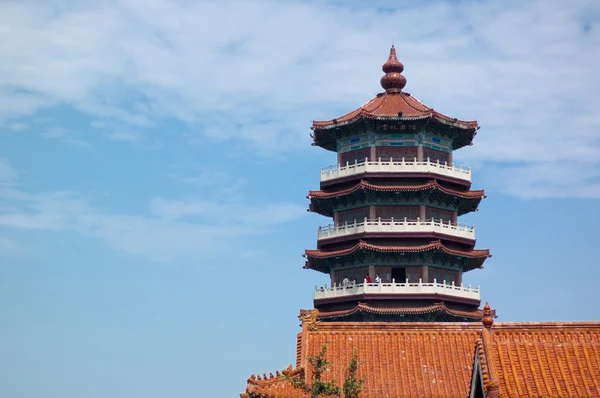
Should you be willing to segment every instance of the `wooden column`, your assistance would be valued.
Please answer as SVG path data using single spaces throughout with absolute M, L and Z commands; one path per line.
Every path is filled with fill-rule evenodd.
M 419 215 L 420 221 L 424 221 L 426 218 L 426 206 L 424 205 L 420 205 L 419 208 Z
M 377 161 L 376 146 L 371 146 L 370 149 L 369 161 Z
M 376 206 L 374 205 L 370 205 L 369 208 L 369 219 L 373 220 L 376 219 Z
M 421 276 L 423 284 L 424 283 L 429 283 L 428 268 L 430 267 L 426 266 L 422 266 L 422 276 Z
M 417 148 L 417 161 L 421 161 L 420 162 L 424 160 L 423 157 L 423 147 L 422 145 L 418 145 Z

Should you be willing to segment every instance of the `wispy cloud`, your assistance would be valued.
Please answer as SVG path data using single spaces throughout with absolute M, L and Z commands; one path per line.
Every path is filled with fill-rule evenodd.
M 491 160 L 501 165 L 519 163 L 532 172 L 551 160 L 571 162 L 575 171 L 600 162 L 597 134 L 600 122 L 594 115 L 599 103 L 600 82 L 596 77 L 596 66 L 600 60 L 600 12 L 594 0 L 531 2 L 432 2 L 399 6 L 385 2 L 376 7 L 346 2 L 203 2 L 151 0 L 130 0 L 73 7 L 58 3 L 12 1 L 4 4 L 0 25 L 11 31 L 0 44 L 0 123 L 58 104 L 65 104 L 95 119 L 120 125 L 109 138 L 132 142 L 139 137 L 131 131 L 155 127 L 167 120 L 176 120 L 188 127 L 187 140 L 200 136 L 220 141 L 251 143 L 251 150 L 265 156 L 308 149 L 310 119 L 328 119 L 359 106 L 379 90 L 380 69 L 392 35 L 406 68 L 407 90 L 440 111 L 463 119 L 478 118 L 483 127 L 474 147 L 458 155 L 468 161 Z M 499 189 L 514 193 L 508 184 Z
M 495 188 L 504 193 L 512 194 L 523 199 L 536 199 L 549 197 L 560 198 L 571 198 L 571 197 L 600 199 L 600 169 L 593 163 L 584 164 L 566 161 L 556 162 L 551 161 L 537 163 L 506 166 L 489 165 L 484 171 L 486 182 L 491 188 Z
M 0 188 L 0 227 L 19 230 L 32 230 L 52 232 L 76 232 L 85 236 L 100 239 L 119 251 L 161 260 L 171 260 L 183 255 L 214 251 L 233 239 L 262 234 L 274 233 L 273 227 L 303 217 L 306 213 L 305 208 L 295 204 L 271 202 L 258 206 L 250 206 L 243 201 L 225 202 L 213 199 L 213 195 L 207 195 L 208 200 L 194 199 L 176 199 L 156 198 L 150 201 L 148 211 L 136 216 L 106 211 L 96 205 L 84 194 L 72 192 L 47 192 L 32 194 L 10 187 Z M 11 181 L 16 178 L 13 174 L 7 176 Z M 12 170 L 10 163 L 5 162 L 8 170 Z M 8 247 L 9 240 L 3 243 Z
M 20 249 L 19 243 L 15 241 L 6 237 L 4 237 L 0 235 L 0 255 L 12 254 L 18 252 Z
M 6 159 L 0 157 L 0 186 L 13 183 L 17 180 L 18 174 L 16 170 L 12 166 L 10 162 Z
M 56 126 L 43 131 L 39 134 L 43 137 L 56 140 L 78 147 L 87 148 L 92 146 L 88 141 L 78 137 L 80 135 L 73 131 L 63 128 Z
M 133 143 L 138 143 L 142 140 L 142 136 L 140 133 L 132 131 L 119 131 L 115 132 L 106 132 L 104 135 L 112 140 Z

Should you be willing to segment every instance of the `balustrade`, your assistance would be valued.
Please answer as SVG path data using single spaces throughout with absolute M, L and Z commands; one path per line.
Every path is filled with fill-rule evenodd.
M 367 232 L 386 233 L 409 232 L 431 232 L 475 240 L 475 227 L 453 223 L 449 221 L 431 219 L 422 221 L 418 218 L 415 220 L 409 220 L 405 218 L 400 220 L 394 219 L 366 219 L 359 221 L 355 220 L 354 223 L 346 223 L 338 225 L 331 224 L 319 227 L 318 232 L 318 240 L 350 235 Z
M 460 166 L 456 167 L 455 164 L 440 163 L 439 160 L 433 162 L 428 158 L 422 161 L 401 159 L 395 159 L 383 160 L 380 158 L 375 161 L 364 160 L 359 162 L 357 159 L 354 163 L 348 163 L 321 169 L 321 182 L 367 172 L 394 173 L 431 173 L 459 179 L 471 182 L 471 169 Z
M 439 294 L 449 296 L 458 297 L 476 300 L 480 300 L 480 287 L 472 288 L 470 284 L 466 287 L 462 285 L 456 286 L 454 282 L 450 283 L 443 282 L 438 284 L 435 278 L 433 283 L 423 283 L 421 279 L 417 282 L 409 283 L 407 279 L 405 283 L 395 283 L 394 279 L 391 283 L 367 283 L 366 280 L 360 284 L 351 284 L 347 286 L 334 284 L 335 285 L 327 289 L 327 285 L 321 288 L 315 286 L 314 297 L 315 300 L 320 299 L 367 294 L 395 294 L 399 295 L 428 294 Z

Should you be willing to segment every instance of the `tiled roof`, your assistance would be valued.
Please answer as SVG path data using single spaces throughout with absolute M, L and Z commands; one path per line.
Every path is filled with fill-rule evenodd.
M 587 323 L 496 323 L 490 331 L 483 334 L 478 346 L 480 352 L 485 351 L 482 358 L 483 378 L 489 384 L 497 384 L 499 388 L 499 397 L 600 397 L 600 323 L 595 322 Z
M 361 241 L 352 247 L 345 249 L 326 251 L 318 249 L 314 250 L 309 249 L 305 250 L 305 257 L 322 258 L 336 257 L 350 254 L 360 249 L 381 252 L 407 253 L 414 252 L 422 252 L 434 250 L 440 250 L 449 254 L 459 256 L 471 258 L 483 258 L 492 257 L 488 249 L 480 250 L 473 249 L 471 250 L 461 250 L 451 249 L 447 247 L 438 240 L 424 245 L 400 246 L 383 246 L 371 244 L 364 241 Z
M 267 375 L 259 376 L 253 375 L 247 380 L 246 397 L 242 393 L 242 398 L 259 396 L 257 397 L 280 398 L 293 398 L 308 397 L 308 395 L 301 390 L 294 388 L 290 382 L 286 380 L 283 374 L 284 373 L 292 379 L 296 379 L 300 377 L 304 377 L 303 369 L 299 368 L 292 370 L 290 364 L 290 367 L 281 373 Z
M 375 303 L 365 303 L 359 302 L 355 307 L 342 310 L 320 312 L 318 318 L 325 320 L 332 318 L 347 316 L 357 312 L 364 312 L 382 315 L 411 315 L 424 314 L 442 311 L 452 315 L 464 317 L 469 317 L 480 320 L 482 317 L 482 311 L 478 309 L 471 311 L 465 311 L 447 307 L 443 302 L 427 304 L 418 304 L 403 302 L 394 303 L 394 304 L 379 305 Z
M 485 198 L 484 190 L 459 191 L 446 188 L 442 186 L 435 180 L 433 180 L 427 183 L 418 185 L 375 185 L 363 180 L 351 188 L 331 192 L 319 191 L 310 190 L 307 199 L 324 199 L 346 195 L 354 192 L 360 189 L 375 191 L 387 191 L 391 192 L 408 191 L 421 191 L 433 189 L 439 190 L 447 194 L 457 196 L 463 198 Z
M 351 357 L 354 347 L 358 349 L 359 359 L 366 361 L 359 369 L 359 377 L 367 377 L 361 397 L 468 397 L 473 373 L 475 349 L 479 355 L 487 397 L 600 397 L 600 322 L 570 323 L 495 323 L 488 330 L 479 322 L 456 323 L 432 322 L 423 323 L 383 322 L 321 322 L 310 328 L 305 323 L 299 340 L 300 352 L 294 377 L 305 377 L 309 384 L 312 376 L 308 366 L 308 356 L 317 354 L 325 342 L 328 346 L 327 357 L 334 364 L 326 374 L 326 379 L 334 378 L 339 384 L 343 384 L 343 371 Z M 292 389 L 291 385 L 281 377 L 259 381 L 249 378 L 246 392 L 251 396 L 271 398 L 276 397 L 306 397 L 305 393 Z
M 328 344 L 327 359 L 333 362 L 330 372 L 326 372 L 326 379 L 334 378 L 339 384 L 343 384 L 343 372 L 352 355 L 354 347 L 358 347 L 359 359 L 366 362 L 359 368 L 358 377 L 367 377 L 361 398 L 398 397 L 468 397 L 473 360 L 473 348 L 480 335 L 480 323 L 371 323 L 321 322 L 317 330 L 311 331 L 305 329 L 303 333 L 301 366 L 306 372 L 309 383 L 312 375 L 306 366 L 308 356 L 318 354 L 324 342 Z M 263 390 L 262 397 L 303 397 L 307 396 L 286 387 L 283 379 L 276 387 L 271 387 L 271 391 Z M 249 381 L 246 392 L 258 391 Z
M 405 92 L 386 92 L 379 94 L 361 107 L 345 115 L 332 120 L 324 121 L 313 121 L 312 129 L 317 130 L 343 126 L 343 125 L 350 124 L 362 118 L 368 119 L 387 120 L 418 120 L 432 118 L 442 123 L 464 129 L 470 130 L 474 130 L 478 128 L 478 121 L 464 121 L 455 119 L 438 112 L 433 109 L 428 107 L 410 94 Z

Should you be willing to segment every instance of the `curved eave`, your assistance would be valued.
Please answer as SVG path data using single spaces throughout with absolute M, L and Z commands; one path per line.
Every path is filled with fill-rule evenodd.
M 330 305 L 345 304 L 360 301 L 376 303 L 377 301 L 388 302 L 391 300 L 416 301 L 428 300 L 429 301 L 442 301 L 471 306 L 479 306 L 482 301 L 478 298 L 473 298 L 461 297 L 439 293 L 415 293 L 411 294 L 395 293 L 384 294 L 361 293 L 353 295 L 346 295 L 334 297 L 322 298 L 315 298 L 313 301 L 315 307 L 321 307 Z
M 321 190 L 333 187 L 339 184 L 348 183 L 367 179 L 372 181 L 376 179 L 411 179 L 434 180 L 442 181 L 459 186 L 460 187 L 465 190 L 469 190 L 471 186 L 472 182 L 469 180 L 436 173 L 435 171 L 431 172 L 409 172 L 403 171 L 393 172 L 369 171 L 330 179 L 320 182 Z
M 471 145 L 479 127 L 467 128 L 455 123 L 441 120 L 427 116 L 423 117 L 374 117 L 370 118 L 361 116 L 355 120 L 348 122 L 338 123 L 325 129 L 319 129 L 312 127 L 315 132 L 311 136 L 313 139 L 313 146 L 317 146 L 333 152 L 337 151 L 336 141 L 339 136 L 340 132 L 346 129 L 352 128 L 353 125 L 360 126 L 356 128 L 364 129 L 361 124 L 366 120 L 378 120 L 391 122 L 398 121 L 417 121 L 430 119 L 438 122 L 444 128 L 454 129 L 453 135 L 452 150 L 456 150 Z M 467 123 L 478 123 L 476 122 L 464 122 Z
M 319 238 L 317 243 L 319 250 L 329 246 L 338 244 L 342 242 L 350 242 L 358 240 L 380 239 L 399 238 L 410 238 L 447 241 L 469 246 L 468 247 L 472 249 L 476 243 L 476 239 L 453 235 L 449 233 L 442 233 L 434 231 L 411 232 L 405 231 L 384 231 L 372 232 L 359 232 L 352 234 L 351 233 L 339 236 L 331 237 L 323 237 Z
M 362 180 L 357 184 L 350 188 L 332 192 L 316 191 L 310 190 L 307 199 L 327 199 L 347 195 L 362 189 L 380 192 L 414 192 L 435 189 L 450 195 L 462 198 L 475 199 L 480 199 L 485 198 L 484 190 L 478 190 L 460 191 L 442 187 L 435 179 L 425 184 L 415 185 L 375 185 L 363 180 Z
M 360 250 L 383 253 L 418 253 L 432 251 L 440 251 L 453 256 L 462 257 L 473 260 L 471 265 L 466 271 L 477 268 L 482 268 L 484 260 L 492 256 L 488 249 L 482 249 L 460 250 L 448 248 L 442 242 L 438 241 L 423 245 L 407 246 L 384 246 L 371 244 L 361 240 L 360 242 L 349 248 L 337 250 L 327 251 L 319 249 L 313 250 L 309 249 L 305 250 L 304 256 L 308 259 L 304 268 L 313 269 L 324 273 L 324 267 L 317 267 L 315 263 L 325 259 L 343 257 L 351 255 Z
M 429 119 L 433 119 L 445 125 L 467 131 L 475 131 L 479 129 L 478 121 L 466 121 L 454 119 L 446 116 L 435 111 L 428 112 L 427 114 L 411 116 L 395 116 L 377 115 L 367 112 L 361 111 L 358 115 L 345 121 L 338 121 L 334 123 L 333 120 L 321 122 L 319 121 L 314 121 L 311 130 L 317 132 L 335 129 L 351 125 L 364 120 L 395 121 L 413 121 Z
M 476 250 L 478 249 L 468 250 L 460 250 L 448 248 L 442 242 L 438 241 L 423 245 L 409 246 L 389 246 L 375 245 L 362 241 L 350 248 L 331 251 L 326 251 L 318 249 L 313 250 L 309 249 L 305 250 L 305 256 L 308 258 L 326 258 L 346 256 L 358 250 L 365 250 L 384 253 L 412 253 L 425 252 L 435 250 L 440 250 L 446 252 L 447 254 L 470 258 L 485 258 L 492 257 L 488 249 Z
M 327 216 L 332 216 L 333 212 L 329 201 L 339 197 L 352 194 L 361 190 L 368 190 L 376 192 L 415 192 L 431 190 L 438 190 L 444 194 L 456 197 L 466 202 L 458 208 L 458 215 L 462 215 L 476 210 L 481 200 L 486 197 L 484 190 L 459 191 L 443 187 L 435 180 L 419 185 L 376 185 L 362 180 L 357 184 L 350 188 L 331 192 L 317 191 L 309 191 L 307 198 L 312 201 L 309 210 Z
M 468 311 L 448 308 L 443 302 L 435 303 L 428 305 L 416 305 L 412 306 L 404 303 L 393 306 L 381 307 L 373 306 L 367 303 L 359 302 L 355 307 L 343 310 L 333 310 L 335 311 L 319 310 L 318 319 L 323 320 L 329 320 L 333 318 L 343 318 L 358 312 L 364 312 L 377 315 L 420 315 L 437 312 L 444 312 L 450 315 L 461 317 L 468 317 L 478 321 L 482 319 L 483 315 L 482 310 L 476 309 L 472 311 Z
M 333 128 L 351 124 L 361 119 L 385 120 L 394 121 L 411 121 L 432 118 L 444 124 L 461 129 L 470 130 L 475 130 L 479 128 L 477 121 L 466 121 L 453 118 L 436 111 L 424 104 L 415 97 L 408 93 L 399 91 L 401 92 L 388 92 L 380 93 L 361 107 L 338 118 L 326 121 L 313 121 L 312 130 L 327 130 Z

